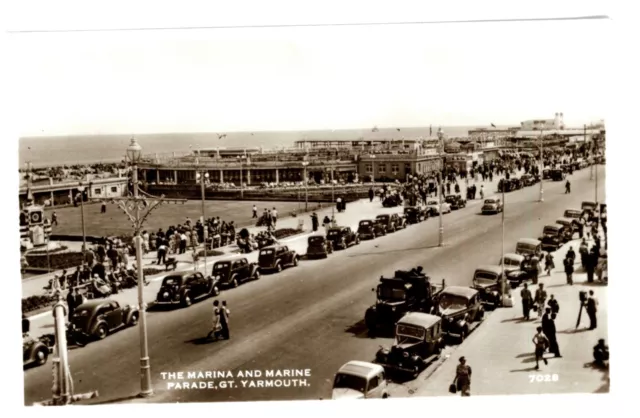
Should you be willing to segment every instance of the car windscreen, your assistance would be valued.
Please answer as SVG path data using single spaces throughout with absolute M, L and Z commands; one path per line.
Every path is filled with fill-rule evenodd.
M 559 228 L 551 227 L 553 226 L 548 226 L 543 229 L 543 233 L 546 234 L 551 234 L 549 235 L 557 234 Z
M 372 222 L 368 221 L 364 221 L 359 223 L 360 227 L 370 227 L 372 224 Z
M 402 324 L 398 324 L 396 328 L 396 335 L 411 337 L 420 340 L 424 338 L 425 334 L 425 330 L 422 328 L 410 325 Z
M 517 247 L 517 251 L 526 252 L 535 252 L 536 248 L 535 246 L 529 244 L 523 243 L 518 243 L 516 249 Z
M 375 218 L 378 220 L 383 221 L 387 221 L 389 219 L 389 215 L 379 215 Z
M 180 276 L 167 276 L 163 281 L 163 285 L 171 286 L 175 285 L 179 285 L 181 282 L 182 277 Z
M 309 239 L 309 243 L 312 244 L 322 244 L 324 241 L 323 237 L 310 237 Z
M 395 300 L 399 301 L 405 299 L 406 293 L 404 288 L 395 287 L 387 286 L 379 286 L 377 290 L 378 298 L 384 300 Z
M 474 277 L 476 280 L 487 281 L 497 281 L 497 277 L 494 273 L 482 271 L 476 271 Z
M 73 314 L 73 317 L 76 318 L 85 317 L 89 316 L 90 312 L 89 309 L 81 309 L 79 310 L 75 310 Z
M 220 270 L 227 269 L 230 265 L 230 263 L 216 263 L 214 267 L 214 270 Z
M 505 257 L 505 266 L 520 266 L 521 263 L 520 260 L 512 258 L 507 257 L 506 259 Z
M 493 199 L 486 199 L 484 202 L 484 204 L 493 204 L 497 203 L 497 201 Z
M 367 381 L 365 378 L 348 374 L 344 374 L 338 373 L 334 381 L 334 388 L 339 388 L 352 389 L 364 393 L 366 389 Z
M 576 210 L 566 210 L 564 214 L 564 217 L 571 218 L 578 218 L 581 216 L 581 212 Z
M 260 253 L 260 255 L 272 255 L 274 252 L 274 250 L 272 249 L 263 249 Z
M 340 231 L 338 230 L 330 230 L 327 235 L 327 236 L 332 237 L 338 237 L 340 235 Z
M 452 294 L 445 293 L 440 295 L 439 303 L 440 307 L 444 309 L 452 308 L 454 309 L 458 309 L 466 307 L 468 301 L 466 297 Z

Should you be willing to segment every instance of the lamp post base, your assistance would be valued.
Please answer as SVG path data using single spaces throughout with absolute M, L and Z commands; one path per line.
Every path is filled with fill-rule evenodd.
M 154 394 L 155 393 L 151 390 L 146 392 L 141 392 L 136 396 L 139 398 L 148 398 L 153 396 Z
M 441 227 L 439 230 L 439 242 L 438 246 L 441 247 L 444 245 L 444 229 Z

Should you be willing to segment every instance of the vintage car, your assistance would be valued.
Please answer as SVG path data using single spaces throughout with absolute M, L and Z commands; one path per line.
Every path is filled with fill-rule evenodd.
M 404 229 L 406 228 L 408 224 L 406 215 L 403 213 L 398 213 L 397 215 L 396 213 L 397 219 L 397 229 Z
M 443 208 L 442 209 L 442 214 L 452 213 L 451 212 L 451 208 L 450 204 L 444 201 L 443 202 L 441 206 L 439 202 L 439 201 L 435 199 L 429 199 L 431 200 L 427 200 L 426 205 L 427 208 L 430 212 L 431 216 L 435 215 L 439 215 L 439 207 Z
M 480 300 L 483 305 L 494 309 L 498 307 L 502 306 L 502 296 L 506 289 L 506 273 L 504 276 L 502 267 L 498 265 L 484 265 L 476 268 L 474 273 L 472 282 L 473 284 L 472 288 L 478 291 Z M 504 281 L 504 289 L 502 286 L 501 281 Z
M 395 329 L 395 338 L 392 346 L 388 349 L 381 347 L 376 354 L 376 363 L 382 365 L 386 371 L 406 373 L 415 378 L 433 361 L 438 358 L 445 344 L 442 331 L 442 319 L 438 316 L 420 312 L 410 312 L 403 316 L 397 323 Z
M 308 243 L 307 250 L 306 254 L 309 259 L 318 257 L 323 258 L 327 258 L 329 254 L 333 253 L 333 246 L 331 242 L 325 236 L 319 235 L 314 235 L 309 237 L 308 238 Z
M 337 227 L 328 228 L 326 238 L 331 242 L 334 249 L 345 249 L 352 245 L 357 245 L 360 243 L 360 239 L 358 233 L 353 231 L 350 227 L 339 226 Z
M 563 216 L 564 218 L 568 218 L 573 220 L 577 220 L 581 218 L 582 214 L 582 210 L 578 209 L 568 209 L 564 211 Z
M 483 205 L 481 209 L 481 214 L 490 214 L 492 213 L 496 214 L 503 211 L 503 205 L 501 199 L 497 198 L 489 198 L 484 200 Z
M 523 174 L 520 178 L 521 181 L 524 187 L 526 187 L 534 185 L 536 182 L 534 176 L 530 174 Z
M 503 179 L 499 179 L 501 180 L 498 183 L 498 192 L 504 192 L 506 193 L 512 191 L 512 185 L 510 180 Z M 504 187 L 504 191 L 503 189 Z
M 202 273 L 198 272 L 182 272 L 172 273 L 164 278 L 156 297 L 156 304 L 161 305 L 179 305 L 183 307 L 188 307 L 195 301 L 219 294 L 216 277 L 204 277 Z
M 298 266 L 299 260 L 299 256 L 295 251 L 291 250 L 285 245 L 278 244 L 261 249 L 258 258 L 258 264 L 260 273 L 273 271 L 280 272 L 286 267 L 290 266 L 294 267 Z
M 445 197 L 445 201 L 449 204 L 452 210 L 458 210 L 458 209 L 466 207 L 466 200 L 465 200 L 459 195 L 449 195 Z
M 240 284 L 250 280 L 257 280 L 260 278 L 260 274 L 258 266 L 256 263 L 249 263 L 245 257 L 238 259 L 219 261 L 214 264 L 212 271 L 212 276 L 218 287 L 223 288 L 227 288 L 231 287 L 236 288 Z
M 521 255 L 535 255 L 540 261 L 542 253 L 542 244 L 539 240 L 531 238 L 523 238 L 517 241 L 515 253 Z
M 110 333 L 129 326 L 133 326 L 137 325 L 139 317 L 139 312 L 137 308 L 130 305 L 121 306 L 117 301 L 109 299 L 95 299 L 84 303 L 75 308 L 69 326 L 68 333 L 71 340 L 83 344 L 85 344 L 93 340 L 100 340 L 106 338 Z
M 23 367 L 37 367 L 46 364 L 49 355 L 53 352 L 53 348 L 55 340 L 55 336 L 52 334 L 47 334 L 35 339 L 27 335 L 23 336 Z
M 397 270 L 393 277 L 387 278 L 381 276 L 377 288 L 371 290 L 376 293 L 376 303 L 368 308 L 365 314 L 365 323 L 370 335 L 374 335 L 380 329 L 388 329 L 396 324 L 398 320 L 408 312 L 428 312 L 433 308 L 434 298 L 438 293 L 435 286 L 431 284 L 428 276 L 412 271 Z
M 375 220 L 366 219 L 359 222 L 357 233 L 360 239 L 375 239 L 376 237 L 386 235 L 386 231 L 383 225 L 379 223 Z
M 568 238 L 565 242 L 573 239 L 575 232 L 576 234 L 579 230 L 579 229 L 574 219 L 566 218 L 562 217 L 564 218 L 558 218 L 555 222 L 559 225 L 563 226 L 565 229 L 565 237 L 569 237 Z
M 598 215 L 597 210 L 599 205 L 595 202 L 589 201 L 583 201 L 581 206 L 583 213 L 587 213 L 590 217 L 597 217 Z
M 555 251 L 560 248 L 561 245 L 565 243 L 565 239 L 564 228 L 562 225 L 555 224 L 551 225 L 544 225 L 542 236 L 539 240 L 541 241 L 541 247 L 543 251 Z
M 383 204 L 382 202 L 383 207 L 394 207 L 398 206 L 402 203 L 400 195 L 392 194 L 388 196 L 386 196 L 383 200 Z
M 332 391 L 332 399 L 358 399 L 385 398 L 389 397 L 384 368 L 377 364 L 360 361 L 351 361 L 341 366 L 334 379 Z
M 522 283 L 527 280 L 528 280 L 529 276 L 528 272 L 522 270 L 523 262 L 526 258 L 522 255 L 511 253 L 507 253 L 500 260 L 498 264 L 500 266 L 502 266 L 503 258 L 505 263 L 504 268 L 506 278 L 509 283 L 511 288 L 516 288 Z
M 544 169 L 543 170 L 543 174 L 542 176 L 543 180 L 550 179 L 551 177 L 551 169 L 547 168 L 546 168 Z
M 518 190 L 522 188 L 523 186 L 523 184 L 520 178 L 516 177 L 512 177 L 510 180 L 511 184 L 511 189 L 514 190 Z
M 562 181 L 566 179 L 566 174 L 564 170 L 562 169 L 552 169 L 550 175 L 551 180 L 556 181 Z
M 421 207 L 415 206 L 404 207 L 404 214 L 406 215 L 407 223 L 411 224 L 415 224 L 421 222 L 425 220 L 429 217 L 429 212 L 425 209 Z
M 381 214 L 376 217 L 376 221 L 381 225 L 382 225 L 387 233 L 394 232 L 398 229 L 398 218 L 397 214 Z
M 440 292 L 437 298 L 437 302 L 434 308 L 434 313 L 442 317 L 443 332 L 450 337 L 457 338 L 461 344 L 469 333 L 473 322 L 482 320 L 484 316 L 484 310 L 480 300 L 479 293 L 476 289 L 462 286 L 449 286 Z

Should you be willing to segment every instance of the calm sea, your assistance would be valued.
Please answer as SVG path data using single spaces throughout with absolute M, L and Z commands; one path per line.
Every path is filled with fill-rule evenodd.
M 430 136 L 430 127 L 424 128 L 381 128 L 375 133 L 370 129 L 362 130 L 288 131 L 238 132 L 227 133 L 225 137 L 219 139 L 217 133 L 135 134 L 136 139 L 143 148 L 143 154 L 167 154 L 173 152 L 187 152 L 201 148 L 229 147 L 262 147 L 266 149 L 280 147 L 291 147 L 296 140 L 311 139 L 336 140 L 357 140 L 394 139 L 428 137 L 435 137 L 438 127 L 433 127 Z M 84 136 L 26 137 L 20 139 L 19 148 L 20 167 L 30 160 L 35 167 L 59 165 L 86 164 L 100 162 L 117 162 L 123 159 L 126 148 L 130 141 L 130 135 L 88 135 Z M 466 137 L 468 130 L 476 128 L 471 126 L 442 127 L 448 137 Z

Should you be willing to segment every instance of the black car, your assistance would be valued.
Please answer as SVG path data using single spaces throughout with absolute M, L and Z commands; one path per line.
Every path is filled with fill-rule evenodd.
M 333 246 L 331 241 L 327 240 L 325 236 L 319 235 L 315 235 L 308 237 L 308 242 L 307 251 L 306 255 L 308 259 L 319 257 L 322 258 L 327 258 L 329 254 L 333 253 Z
M 357 232 L 359 237 L 364 240 L 369 239 L 375 239 L 376 237 L 386 235 L 386 231 L 383 225 L 379 223 L 375 220 L 360 220 Z
M 259 269 L 256 263 L 249 263 L 246 258 L 239 258 L 241 259 L 219 261 L 214 264 L 212 271 L 212 276 L 217 283 L 218 287 L 225 288 L 231 287 L 235 288 L 240 284 L 250 280 L 258 280 L 260 277 Z
M 445 197 L 445 202 L 449 203 L 452 210 L 458 210 L 458 209 L 466 207 L 466 200 L 465 200 L 459 195 L 449 195 Z
M 551 180 L 556 181 L 562 181 L 566 179 L 566 174 L 564 170 L 560 169 L 552 169 L 550 173 L 550 176 Z
M 156 304 L 161 305 L 179 305 L 183 307 L 188 307 L 195 301 L 220 294 L 217 285 L 217 280 L 212 277 L 205 277 L 199 272 L 179 272 L 170 274 L 164 278 L 156 297 Z
M 473 322 L 482 320 L 484 316 L 484 310 L 481 303 L 478 291 L 469 287 L 457 286 L 450 286 L 441 291 L 436 302 L 434 313 L 442 317 L 443 321 L 443 328 L 444 332 L 447 336 L 457 338 L 459 342 L 463 341 L 469 333 Z
M 98 300 L 91 300 L 82 304 L 75 309 L 70 322 L 68 334 L 71 340 L 83 344 L 85 344 L 92 340 L 100 340 L 106 338 L 110 333 L 123 328 L 137 325 L 139 317 L 139 312 L 137 308 L 130 305 L 121 306 L 117 301 L 109 299 L 102 299 Z
M 548 225 L 544 226 L 543 231 L 543 235 L 540 239 L 543 251 L 556 251 L 560 246 L 566 242 L 567 234 L 565 234 L 564 227 L 558 224 Z
M 23 337 L 23 367 L 28 368 L 26 367 L 40 366 L 46 363 L 49 355 L 53 352 L 55 337 L 53 334 L 48 334 L 36 339 L 27 336 Z
M 285 267 L 289 266 L 293 267 L 298 266 L 299 260 L 298 254 L 284 245 L 277 244 L 272 246 L 266 247 L 261 250 L 258 257 L 259 272 L 267 272 L 272 271 L 281 272 Z
M 384 228 L 387 233 L 394 232 L 398 229 L 398 218 L 397 214 L 381 214 L 376 217 L 376 221 Z
M 502 301 L 503 285 L 506 292 L 507 275 L 503 275 L 502 268 L 501 266 L 489 265 L 484 265 L 476 268 L 473 278 L 473 288 L 479 292 L 480 301 L 483 305 L 493 309 L 502 306 Z
M 401 200 L 399 195 L 393 194 L 388 196 L 386 196 L 383 200 L 383 204 L 382 202 L 383 207 L 395 207 L 400 205 L 401 204 Z
M 410 312 L 401 318 L 396 325 L 394 342 L 390 349 L 382 348 L 376 353 L 376 362 L 381 365 L 388 371 L 407 373 L 415 378 L 429 363 L 438 358 L 444 346 L 444 340 L 442 332 L 442 321 L 440 317 L 420 312 Z
M 415 224 L 421 222 L 425 220 L 430 216 L 427 210 L 420 207 L 414 206 L 404 207 L 404 213 L 406 217 L 408 224 Z
M 523 174 L 520 178 L 521 181 L 524 187 L 526 187 L 534 185 L 536 182 L 534 176 L 533 176 L 530 174 Z
M 512 184 L 510 180 L 502 179 L 498 182 L 498 192 L 502 192 L 506 193 L 512 191 L 513 189 Z
M 518 190 L 522 188 L 523 187 L 523 183 L 522 182 L 519 178 L 515 177 L 514 177 L 510 179 L 511 186 L 511 190 Z
M 360 239 L 358 233 L 353 231 L 350 227 L 337 226 L 339 227 L 333 227 L 328 229 L 326 237 L 331 242 L 334 249 L 345 249 L 352 245 L 357 245 L 360 243 Z

